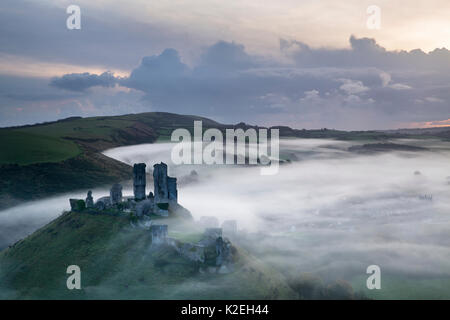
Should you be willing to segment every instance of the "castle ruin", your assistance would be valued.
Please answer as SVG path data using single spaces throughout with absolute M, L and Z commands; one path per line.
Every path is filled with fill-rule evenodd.
M 146 195 L 146 163 L 138 163 L 133 165 L 133 196 L 123 196 L 122 191 L 124 187 L 116 182 L 110 189 L 109 196 L 99 197 L 95 203 L 90 189 L 85 199 L 70 199 L 71 211 L 76 212 L 82 212 L 86 211 L 95 214 L 102 212 L 116 214 L 129 214 L 133 217 L 148 219 L 153 216 L 169 217 L 169 211 L 181 216 L 192 218 L 190 212 L 178 203 L 177 178 L 168 176 L 168 166 L 163 162 L 153 165 L 154 191 Z M 151 219 L 149 229 L 153 247 L 167 245 L 173 248 L 181 255 L 190 260 L 201 263 L 205 263 L 207 253 L 212 251 L 206 248 L 211 248 L 215 255 L 215 267 L 211 269 L 213 273 L 226 273 L 232 261 L 231 244 L 228 239 L 222 237 L 222 228 L 218 228 L 219 222 L 216 217 L 202 217 L 199 224 L 206 228 L 202 239 L 196 243 L 184 242 L 168 236 L 168 225 L 164 224 L 155 225 Z M 235 220 L 227 220 L 222 225 L 227 234 L 234 234 L 237 228 Z M 148 228 L 148 224 L 144 226 Z
M 154 196 L 156 203 L 162 203 L 177 202 L 177 179 L 173 177 L 169 177 L 167 173 L 167 165 L 162 162 L 159 164 L 155 164 L 153 172 L 154 186 Z
M 142 200 L 146 198 L 146 170 L 145 172 L 146 164 L 144 163 L 140 163 L 138 164 L 134 164 L 133 169 L 133 187 L 134 197 L 136 201 Z

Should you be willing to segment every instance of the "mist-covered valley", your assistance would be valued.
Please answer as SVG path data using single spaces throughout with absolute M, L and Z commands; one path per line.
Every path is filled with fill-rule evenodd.
M 317 139 L 288 139 L 280 141 L 280 158 L 284 160 L 276 175 L 261 176 L 258 166 L 215 165 L 173 165 L 170 154 L 174 144 L 165 143 L 129 146 L 104 151 L 105 155 L 129 164 L 145 162 L 149 171 L 155 163 L 163 161 L 169 165 L 169 174 L 179 179 L 179 202 L 190 210 L 195 219 L 205 216 L 215 216 L 221 221 L 232 219 L 238 220 L 239 237 L 235 241 L 253 255 L 280 270 L 289 277 L 305 274 L 320 278 L 325 284 L 338 280 L 344 280 L 370 298 L 450 298 L 450 161 L 450 143 L 437 140 L 420 140 L 406 139 L 390 141 L 394 143 L 427 148 L 422 151 L 398 151 L 367 153 L 348 152 L 355 142 Z M 73 193 L 30 203 L 0 212 L 1 239 L 0 246 L 5 247 L 24 237 L 69 209 L 68 197 L 85 197 L 86 189 Z M 366 267 L 377 264 L 381 269 L 381 290 L 366 290 Z M 108 189 L 93 189 L 94 198 L 108 194 Z M 132 195 L 131 185 L 124 183 L 124 195 Z

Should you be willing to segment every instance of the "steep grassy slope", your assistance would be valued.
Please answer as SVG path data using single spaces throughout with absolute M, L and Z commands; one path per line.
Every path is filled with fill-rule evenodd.
M 13 149 L 4 150 L 0 164 L 9 163 L 27 164 L 61 160 L 57 157 L 53 158 L 49 154 L 42 153 L 41 157 L 31 155 L 26 151 L 41 148 L 46 151 L 53 144 L 73 145 L 71 141 L 90 151 L 102 151 L 108 148 L 126 145 L 155 142 L 159 137 L 167 138 L 175 128 L 192 128 L 194 120 L 202 120 L 205 127 L 215 126 L 220 128 L 222 125 L 208 119 L 200 117 L 157 112 L 150 113 L 134 114 L 119 116 L 83 118 L 79 117 L 74 117 L 54 122 L 18 127 L 0 129 L 0 137 L 8 138 L 0 146 L 10 148 L 13 137 L 17 136 L 21 138 L 19 142 L 21 153 L 12 154 Z M 32 139 L 29 141 L 25 140 L 28 135 Z M 72 152 L 72 156 L 77 154 Z
M 141 228 L 132 227 L 127 217 L 102 214 L 76 213 L 66 213 L 18 243 L 0 253 L 0 298 L 7 299 L 156 299 L 263 299 L 296 298 L 280 274 L 268 268 L 241 250 L 238 250 L 239 259 L 236 265 L 236 271 L 229 274 L 218 274 L 200 273 L 198 264 L 183 258 L 171 248 L 164 246 L 152 249 L 149 231 Z M 81 290 L 68 290 L 66 286 L 67 275 L 66 268 L 70 265 L 78 265 L 81 269 Z M 167 223 L 163 219 L 157 223 Z M 169 221 L 173 226 L 177 221 Z
M 143 143 L 153 143 L 159 138 L 164 140 L 168 138 L 173 129 L 181 127 L 192 128 L 194 120 L 202 120 L 205 126 L 221 126 L 214 121 L 200 117 L 179 115 L 166 113 L 146 113 L 112 117 L 70 118 L 56 122 L 27 126 L 0 129 L 0 209 L 15 205 L 23 201 L 32 200 L 64 192 L 95 187 L 116 182 L 130 178 L 130 167 L 122 163 L 98 154 L 103 150 L 119 146 Z
M 48 136 L 10 130 L 12 131 L 0 131 L 0 164 L 12 164 L 25 165 L 34 163 L 53 162 L 59 162 L 76 156 L 81 153 L 80 148 L 73 142 Z
M 127 165 L 98 153 L 88 152 L 73 158 L 59 162 L 40 163 L 26 166 L 12 165 L 5 165 L 0 168 L 0 209 L 26 201 L 38 199 L 52 195 L 82 188 L 87 189 L 105 185 L 110 185 L 119 181 L 127 180 L 130 178 L 132 169 Z

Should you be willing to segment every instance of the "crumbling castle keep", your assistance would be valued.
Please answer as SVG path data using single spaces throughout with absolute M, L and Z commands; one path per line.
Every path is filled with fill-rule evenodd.
M 115 213 L 128 213 L 137 218 L 145 217 L 147 219 L 153 216 L 169 217 L 169 211 L 181 216 L 192 218 L 189 212 L 178 203 L 177 178 L 168 176 L 168 166 L 162 162 L 153 166 L 153 177 L 154 191 L 146 195 L 146 163 L 134 164 L 132 172 L 133 176 L 133 196 L 124 197 L 122 193 L 122 185 L 116 183 L 111 187 L 109 196 L 101 197 L 94 202 L 92 191 L 88 191 L 86 199 L 70 199 L 71 210 L 75 212 L 81 212 L 87 209 L 94 213 L 98 213 L 105 210 L 111 210 Z M 200 224 L 206 227 L 203 238 L 197 243 L 184 242 L 168 237 L 168 225 L 163 225 L 150 223 L 150 232 L 152 240 L 152 246 L 168 245 L 172 247 L 181 255 L 193 261 L 205 264 L 208 248 L 212 248 L 215 258 L 214 268 L 210 267 L 210 272 L 228 273 L 232 261 L 231 244 L 228 239 L 222 237 L 222 228 L 218 228 L 218 220 L 214 217 L 201 217 Z M 228 235 L 233 235 L 236 230 L 236 222 L 232 220 L 226 220 L 222 226 Z
M 146 164 L 144 163 L 140 163 L 138 164 L 134 164 L 133 169 L 133 186 L 134 196 L 135 200 L 142 200 L 146 198 L 146 170 L 145 172 Z
M 78 211 L 82 208 L 94 208 L 98 210 L 105 210 L 113 207 L 122 209 L 123 211 L 132 213 L 138 217 L 152 214 L 162 216 L 169 216 L 169 209 L 178 210 L 182 208 L 178 203 L 177 179 L 173 177 L 169 177 L 167 173 L 167 165 L 162 162 L 153 166 L 154 194 L 152 191 L 146 196 L 146 164 L 142 163 L 134 164 L 133 169 L 133 197 L 123 197 L 122 192 L 122 185 L 115 183 L 110 190 L 110 195 L 99 198 L 94 204 L 91 191 L 89 191 L 86 200 L 71 199 L 71 207 L 73 211 Z M 85 203 L 84 207 L 81 202 Z

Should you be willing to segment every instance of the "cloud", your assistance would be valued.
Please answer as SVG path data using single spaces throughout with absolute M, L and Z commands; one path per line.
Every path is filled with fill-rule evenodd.
M 428 53 L 426 53 L 419 49 L 409 51 L 389 51 L 378 44 L 374 39 L 364 38 L 356 38 L 353 34 L 350 38 L 350 48 L 346 49 L 310 48 L 307 44 L 297 41 L 290 41 L 282 40 L 280 48 L 288 54 L 299 66 L 308 67 L 319 67 L 323 66 L 336 67 L 372 67 L 379 68 L 383 70 L 393 70 L 404 69 L 409 70 L 413 68 L 420 70 L 442 70 L 442 68 L 449 70 L 450 66 L 448 62 L 450 58 L 450 51 L 444 48 L 434 50 Z
M 356 81 L 349 79 L 340 79 L 343 83 L 339 88 L 344 91 L 348 94 L 355 94 L 364 92 L 369 90 L 369 88 L 365 86 L 362 82 L 363 81 Z
M 281 62 L 276 59 L 248 53 L 243 45 L 235 42 L 220 41 L 206 48 L 194 65 L 187 64 L 178 50 L 172 48 L 164 49 L 161 53 L 143 57 L 139 65 L 133 69 L 128 77 L 117 77 L 108 72 L 97 74 L 86 73 L 70 74 L 53 78 L 50 85 L 54 88 L 61 88 L 88 96 L 90 88 L 111 88 L 117 86 L 142 92 L 142 100 L 139 104 L 154 110 L 203 115 L 224 122 L 236 122 L 243 121 L 267 125 L 284 124 L 299 128 L 309 128 L 326 127 L 342 129 L 379 129 L 396 127 L 409 122 L 414 123 L 448 118 L 448 108 L 445 102 L 450 100 L 450 74 L 446 68 L 448 63 L 438 68 L 438 61 L 450 60 L 450 53 L 444 48 L 427 54 L 416 50 L 408 52 L 388 51 L 373 40 L 365 38 L 360 39 L 351 36 L 349 49 L 313 48 L 301 42 L 280 40 L 281 52 L 286 55 L 287 61 Z
M 142 99 L 144 94 L 140 91 L 118 86 L 112 87 L 95 86 L 83 91 L 64 90 L 49 85 L 50 78 L 31 78 L 0 75 L 0 126 L 31 124 L 39 122 L 52 121 L 73 116 L 121 115 L 120 114 L 144 112 L 151 110 L 151 105 Z
M 86 1 L 77 2 L 81 9 L 81 30 L 68 30 L 66 26 L 66 20 L 69 16 L 66 12 L 66 7 L 73 3 L 66 1 L 53 1 L 3 0 L 0 5 L 0 53 L 6 54 L 20 58 L 35 59 L 45 67 L 45 63 L 60 64 L 68 64 L 76 66 L 87 66 L 96 68 L 122 70 L 132 68 L 143 55 L 162 50 L 174 43 L 184 47 L 196 44 L 198 40 L 191 37 L 186 37 L 185 32 L 172 25 L 159 24 L 153 19 L 135 19 L 135 16 L 126 14 L 122 3 L 103 5 Z M 131 7 L 132 3 L 128 3 L 126 7 Z
M 167 49 L 160 54 L 143 58 L 140 65 L 132 71 L 130 77 L 121 81 L 121 85 L 140 90 L 146 94 L 145 98 L 157 109 L 185 113 L 196 113 L 227 121 L 260 121 L 270 124 L 275 111 L 278 117 L 296 127 L 315 125 L 341 128 L 362 129 L 391 127 L 400 122 L 421 120 L 426 121 L 430 111 L 414 103 L 414 99 L 425 99 L 428 95 L 446 101 L 450 96 L 443 90 L 436 91 L 437 85 L 446 85 L 444 81 L 450 79 L 447 73 L 436 65 L 436 55 L 450 59 L 450 55 L 447 50 L 434 51 L 428 54 L 414 50 L 410 52 L 395 52 L 389 51 L 377 44 L 374 39 L 352 37 L 350 39 L 351 49 L 314 49 L 301 42 L 280 41 L 281 50 L 291 59 L 291 63 L 284 63 L 271 59 L 249 54 L 243 45 L 233 42 L 220 41 L 205 49 L 196 65 L 191 67 L 182 62 L 180 54 L 175 49 Z M 437 107 L 431 113 L 436 117 L 446 117 L 446 111 Z M 416 113 L 411 113 L 411 105 L 416 105 Z M 410 63 L 416 66 L 412 70 Z
M 92 74 L 85 72 L 87 73 L 75 73 L 63 75 L 62 77 L 56 77 L 51 80 L 50 85 L 59 88 L 74 91 L 83 91 L 91 87 L 97 86 L 106 87 L 111 87 L 115 86 L 119 79 L 109 72 L 105 72 L 99 75 Z
M 405 84 L 398 83 L 390 85 L 390 88 L 397 90 L 407 90 L 412 89 L 411 87 Z
M 432 103 L 441 103 L 445 102 L 444 100 L 439 98 L 433 97 L 426 97 L 425 100 Z

